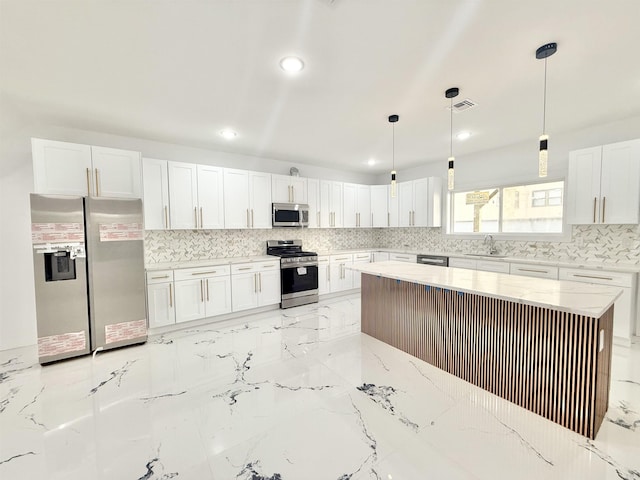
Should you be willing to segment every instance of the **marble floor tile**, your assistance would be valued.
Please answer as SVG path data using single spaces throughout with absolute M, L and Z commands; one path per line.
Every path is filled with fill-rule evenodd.
M 153 337 L 145 344 L 39 367 L 34 349 L 0 352 L 0 478 L 96 479 L 299 480 L 420 480 L 429 478 L 463 480 L 504 479 L 611 479 L 640 480 L 640 345 L 614 347 L 610 407 L 597 439 L 589 440 L 446 373 L 407 354 L 360 333 L 360 296 L 354 294 L 292 309 L 249 315 L 231 322 L 213 323 Z

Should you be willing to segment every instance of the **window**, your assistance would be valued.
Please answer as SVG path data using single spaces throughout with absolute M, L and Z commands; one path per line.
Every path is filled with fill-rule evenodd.
M 562 233 L 563 221 L 563 201 L 564 181 L 503 187 L 499 187 L 453 193 L 451 200 L 451 220 L 450 233 Z

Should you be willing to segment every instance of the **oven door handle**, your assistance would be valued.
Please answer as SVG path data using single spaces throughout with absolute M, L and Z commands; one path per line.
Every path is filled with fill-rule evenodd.
M 318 267 L 318 263 L 306 263 L 302 264 L 291 264 L 281 265 L 281 270 L 294 268 L 303 267 Z

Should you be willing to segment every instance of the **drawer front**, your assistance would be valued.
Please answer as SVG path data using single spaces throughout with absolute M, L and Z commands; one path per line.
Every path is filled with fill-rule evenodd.
M 239 274 L 265 271 L 280 270 L 280 259 L 271 261 L 246 263 L 231 265 L 231 274 Z
M 215 265 L 217 266 L 202 267 L 174 270 L 174 276 L 176 281 L 185 280 L 190 280 L 208 277 L 228 276 L 230 272 L 230 268 L 229 265 Z
M 330 263 L 349 263 L 353 261 L 353 255 L 351 254 L 341 254 L 337 255 L 331 255 L 330 258 Z
M 148 271 L 146 274 L 147 284 L 154 284 L 161 283 L 172 282 L 174 278 L 174 274 L 173 270 L 160 270 L 156 271 Z
M 330 256 L 319 256 L 318 259 L 318 263 L 321 265 L 325 265 L 330 263 Z
M 502 273 L 509 273 L 510 269 L 509 263 L 505 262 L 480 261 L 479 261 L 476 261 L 476 268 L 477 270 L 493 272 Z
M 370 253 L 355 253 L 357 254 L 353 254 L 353 261 L 356 262 L 369 262 L 371 257 Z
M 512 263 L 511 266 L 510 273 L 513 275 L 517 275 L 541 278 L 558 279 L 558 267 L 548 266 L 541 266 L 533 264 L 522 264 Z
M 473 269 L 475 270 L 477 266 L 477 262 L 476 260 L 457 258 L 449 258 L 449 267 L 458 268 Z
M 561 268 L 559 271 L 559 280 L 565 280 L 576 281 L 586 283 L 600 284 L 625 287 L 633 287 L 633 275 L 635 274 L 619 272 L 611 272 L 596 270 L 573 269 Z
M 409 254 L 390 253 L 389 258 L 389 260 L 396 261 L 400 261 L 410 263 L 417 263 L 417 255 Z

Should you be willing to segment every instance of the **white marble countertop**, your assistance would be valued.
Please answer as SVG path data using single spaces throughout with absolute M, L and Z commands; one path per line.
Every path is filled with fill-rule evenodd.
M 622 293 L 621 288 L 566 281 L 543 279 L 535 279 L 498 273 L 456 268 L 449 268 L 392 261 L 364 264 L 355 264 L 348 268 L 368 274 L 457 291 L 475 294 L 582 315 L 599 318 L 615 301 Z
M 208 266 L 225 265 L 229 265 L 243 263 L 260 262 L 274 260 L 280 261 L 278 257 L 269 255 L 263 255 L 259 256 L 238 257 L 206 259 L 187 261 L 167 262 L 148 264 L 145 267 L 147 271 L 152 271 L 174 269 L 182 269 Z

